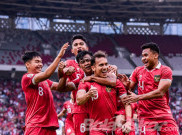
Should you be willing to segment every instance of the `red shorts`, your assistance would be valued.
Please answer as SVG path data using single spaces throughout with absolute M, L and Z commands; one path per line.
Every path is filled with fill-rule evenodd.
M 65 129 L 66 135 L 71 135 L 75 134 L 74 125 L 72 121 L 66 120 L 65 123 Z
M 25 132 L 24 135 L 56 135 L 56 130 L 54 129 L 42 127 L 28 127 L 30 128 L 25 128 Z
M 169 120 L 160 120 L 152 121 L 146 120 L 148 121 L 143 121 L 143 122 L 142 124 L 140 121 L 139 126 L 140 135 L 157 135 L 157 131 L 160 135 L 179 135 L 179 131 L 178 127 L 173 119 Z
M 73 120 L 75 132 L 76 135 L 88 135 L 89 133 L 89 128 L 87 131 L 87 127 L 86 129 L 84 121 L 86 119 L 88 119 L 88 114 L 86 113 L 76 113 L 78 114 L 73 114 Z

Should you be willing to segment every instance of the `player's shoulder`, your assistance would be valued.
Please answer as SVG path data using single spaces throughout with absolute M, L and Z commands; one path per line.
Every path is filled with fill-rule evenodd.
M 139 66 L 135 68 L 135 70 L 140 71 L 140 70 L 144 70 L 146 68 L 143 66 Z
M 66 60 L 66 64 L 69 65 L 76 64 L 76 62 L 77 61 L 73 60 L 69 59 L 71 60 Z
M 163 71 L 171 71 L 172 73 L 172 70 L 169 66 L 163 65 L 162 64 L 160 69 Z
M 26 73 L 22 76 L 22 80 L 30 78 L 31 78 L 36 74 Z
M 65 105 L 70 103 L 70 100 L 67 101 L 63 103 L 65 104 Z

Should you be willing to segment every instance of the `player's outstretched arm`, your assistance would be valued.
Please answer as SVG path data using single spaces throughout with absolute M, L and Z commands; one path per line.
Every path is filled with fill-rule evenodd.
M 47 79 L 53 74 L 57 67 L 59 63 L 59 62 L 65 53 L 65 52 L 69 45 L 67 44 L 69 43 L 67 43 L 63 45 L 58 55 L 57 56 L 54 60 L 52 64 L 43 72 L 36 74 L 34 78 L 34 83 L 37 84 L 42 81 L 46 80 Z
M 107 78 L 105 78 L 97 77 L 93 76 L 92 81 L 94 81 L 102 85 L 104 85 L 114 87 L 116 86 L 116 76 L 114 74 L 110 73 L 109 72 Z
M 106 78 L 97 77 L 93 76 L 88 76 L 84 78 L 83 78 L 82 82 L 88 82 L 86 81 L 90 82 L 93 81 L 98 83 L 102 85 L 110 86 L 111 87 L 115 87 L 116 85 L 116 76 L 114 74 L 110 73 L 108 73 L 108 77 Z
M 154 98 L 163 97 L 168 90 L 171 85 L 171 81 L 167 80 L 163 80 L 161 81 L 160 82 L 158 88 L 159 89 L 157 89 L 145 94 L 137 95 L 134 93 L 130 91 L 128 91 L 129 93 L 129 95 L 123 99 L 123 102 L 126 103 L 132 103 L 136 102 L 140 100 L 145 100 Z
M 168 90 L 171 85 L 171 81 L 169 80 L 161 80 L 159 83 L 158 89 L 155 90 L 145 94 L 139 95 L 138 96 L 138 100 L 145 100 L 159 97 L 163 97 Z
M 128 134 L 131 130 L 132 116 L 132 109 L 130 104 L 124 104 L 125 108 L 126 118 L 126 122 L 123 126 L 122 124 L 122 130 L 123 132 Z M 122 101 L 124 97 L 122 97 L 121 99 Z
M 67 111 L 64 107 L 63 109 L 57 116 L 58 118 L 62 118 L 66 113 Z

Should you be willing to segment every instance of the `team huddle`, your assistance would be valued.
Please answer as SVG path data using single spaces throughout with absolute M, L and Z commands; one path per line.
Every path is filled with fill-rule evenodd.
M 139 129 L 140 135 L 157 135 L 157 133 L 161 135 L 179 135 L 178 128 L 174 119 L 173 118 L 169 105 L 169 88 L 172 82 L 172 71 L 169 67 L 162 65 L 158 59 L 160 52 L 157 44 L 151 42 L 142 45 L 142 61 L 145 66 L 137 67 L 135 69 L 129 78 L 125 75 L 117 72 L 117 65 L 110 65 L 107 60 L 107 54 L 101 50 L 94 53 L 90 52 L 88 47 L 86 38 L 82 35 L 78 34 L 72 37 L 71 42 L 71 51 L 75 56 L 75 60 L 60 61 L 69 46 L 69 43 L 64 44 L 57 56 L 44 72 L 42 72 L 43 63 L 39 53 L 30 51 L 25 53 L 22 57 L 28 72 L 22 76 L 22 88 L 24 92 L 27 105 L 25 124 L 25 135 L 56 135 L 56 129 L 59 128 L 58 117 L 60 117 L 67 112 L 67 117 L 65 121 L 65 131 L 66 135 L 135 135 L 136 128 L 133 120 L 137 113 L 139 124 Z M 55 90 L 61 92 L 66 92 L 71 91 L 71 100 L 66 102 L 63 106 L 63 110 L 57 115 L 55 107 L 54 108 L 53 98 L 51 90 Z M 58 67 L 58 74 L 59 82 L 54 82 L 49 79 Z M 137 85 L 138 95 L 133 92 L 135 89 Z

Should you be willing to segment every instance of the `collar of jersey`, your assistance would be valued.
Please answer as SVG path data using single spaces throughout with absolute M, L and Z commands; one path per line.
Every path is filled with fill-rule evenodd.
M 159 61 L 157 66 L 153 69 L 151 70 L 147 70 L 149 69 L 145 68 L 148 72 L 151 72 L 156 69 L 160 69 L 161 65 L 161 62 Z

